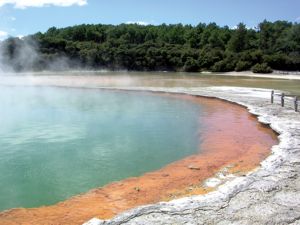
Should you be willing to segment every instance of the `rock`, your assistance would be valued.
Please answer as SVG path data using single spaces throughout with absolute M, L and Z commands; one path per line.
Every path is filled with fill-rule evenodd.
M 134 190 L 137 190 L 135 191 L 140 192 L 141 189 L 139 187 L 135 187 Z
M 192 170 L 200 170 L 200 167 L 193 165 L 189 165 L 188 168 Z

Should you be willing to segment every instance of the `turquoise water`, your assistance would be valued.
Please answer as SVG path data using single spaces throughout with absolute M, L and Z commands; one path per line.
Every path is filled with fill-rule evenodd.
M 158 169 L 169 163 L 195 153 L 198 149 L 201 126 L 199 119 L 203 106 L 179 99 L 145 93 L 103 91 L 105 90 L 26 87 L 12 87 L 0 86 L 0 211 L 6 209 L 17 207 L 34 207 L 56 203 L 72 196 L 123 178 L 140 175 L 148 171 Z

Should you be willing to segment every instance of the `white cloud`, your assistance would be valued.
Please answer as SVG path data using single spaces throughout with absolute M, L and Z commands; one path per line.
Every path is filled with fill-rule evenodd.
M 9 18 L 11 21 L 15 21 L 16 19 L 16 18 L 12 16 L 13 17 L 9 17 Z
M 75 5 L 82 6 L 87 4 L 87 0 L 0 0 L 0 7 L 6 5 L 6 4 L 10 4 L 14 5 L 15 8 L 19 8 L 24 9 L 28 7 L 38 7 L 51 6 L 49 5 L 56 6 L 60 6 L 65 7 Z
M 145 26 L 149 25 L 150 23 L 143 21 L 129 21 L 125 23 L 128 24 L 136 24 L 140 25 Z
M 295 21 L 300 22 L 300 16 L 296 18 Z
M 249 29 L 257 30 L 258 29 L 257 26 L 250 26 L 246 25 L 246 29 L 250 30 Z M 236 26 L 231 27 L 232 30 L 237 30 L 238 28 L 237 24 Z
M 8 35 L 8 33 L 4 31 L 1 31 L 0 29 L 0 40 L 1 40 L 5 39 Z
M 17 37 L 20 39 L 22 39 L 26 36 L 19 34 L 21 35 L 17 35 Z

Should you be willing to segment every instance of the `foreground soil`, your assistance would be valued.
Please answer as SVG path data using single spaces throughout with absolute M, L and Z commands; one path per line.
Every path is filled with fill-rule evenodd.
M 52 206 L 48 206 L 29 209 L 16 209 L 0 212 L 0 224 L 8 225 L 13 224 L 80 224 L 94 217 L 105 219 L 110 218 L 121 212 L 137 206 L 163 201 L 196 194 L 202 194 L 212 190 L 202 184 L 205 180 L 224 168 L 229 168 L 229 172 L 236 173 L 241 175 L 257 167 L 261 161 L 269 155 L 271 147 L 278 143 L 277 136 L 271 129 L 259 123 L 256 118 L 248 113 L 246 109 L 237 105 L 215 99 L 178 95 L 174 95 L 162 94 L 168 97 L 172 97 L 180 98 L 205 105 L 205 116 L 198 119 L 200 124 L 206 129 L 205 134 L 200 136 L 199 153 L 168 165 L 160 170 L 144 174 L 140 177 L 130 178 L 95 189 Z

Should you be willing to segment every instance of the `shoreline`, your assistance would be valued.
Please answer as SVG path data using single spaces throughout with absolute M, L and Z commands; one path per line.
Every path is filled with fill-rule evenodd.
M 176 74 L 181 75 L 179 74 L 193 75 L 195 76 L 200 75 L 205 76 L 214 75 L 219 76 L 238 77 L 242 77 L 265 78 L 273 79 L 294 80 L 300 80 L 300 71 L 275 71 L 271 73 L 254 73 L 251 71 L 242 71 L 238 72 L 234 71 L 228 72 L 212 72 L 208 71 L 198 72 L 187 72 L 165 71 L 136 71 L 118 70 L 114 71 L 108 70 L 71 70 L 69 71 L 52 71 L 30 72 L 22 72 L 18 73 L 12 72 L 3 73 L 2 75 L 0 72 L 0 77 L 20 77 L 25 76 L 23 77 L 38 76 L 59 76 L 57 77 L 66 76 L 82 76 L 84 73 L 86 76 L 101 75 L 108 75 L 113 74 L 120 75 L 135 74 L 139 74 L 143 75 L 148 73 L 159 74 L 165 73 L 166 74 Z
M 231 171 L 229 172 L 224 170 L 221 176 L 225 176 L 225 180 L 234 178 L 230 175 L 236 173 L 239 169 L 239 175 L 244 175 L 250 170 L 252 170 L 258 166 L 260 161 L 269 155 L 269 150 L 258 147 L 255 149 L 263 149 L 263 152 L 256 154 L 258 158 L 250 163 L 238 167 L 232 166 L 230 168 L 226 168 L 232 163 L 242 164 L 248 161 L 243 159 L 243 157 L 247 157 L 243 154 L 237 156 L 234 154 L 229 157 L 230 152 L 238 151 L 237 147 L 232 151 L 229 146 L 235 146 L 231 142 L 227 147 L 228 151 L 223 153 L 223 157 L 217 157 L 220 162 L 215 165 L 209 165 L 212 160 L 217 158 L 213 150 L 220 155 L 220 144 L 218 148 L 210 147 L 211 153 L 213 154 L 206 154 L 206 158 L 197 161 L 197 155 L 194 155 L 170 164 L 158 171 L 150 172 L 142 176 L 143 177 L 147 176 L 149 189 L 145 196 L 144 187 L 143 187 L 145 180 L 143 180 L 139 181 L 139 178 L 131 178 L 125 179 L 125 186 L 128 185 L 128 189 L 124 190 L 131 190 L 130 197 L 134 204 L 120 200 L 124 198 L 120 189 L 124 189 L 124 181 L 112 183 L 105 186 L 103 188 L 95 189 L 85 194 L 78 196 L 57 204 L 60 208 L 62 214 L 69 214 L 71 210 L 76 211 L 74 207 L 85 207 L 85 210 L 95 203 L 98 208 L 97 201 L 106 201 L 98 196 L 110 196 L 105 198 L 110 201 L 115 198 L 115 208 L 113 213 L 108 207 L 109 202 L 102 207 L 102 218 L 109 218 L 127 209 L 140 205 L 152 203 L 164 200 L 168 200 L 196 194 L 203 194 L 214 189 L 224 181 L 222 181 L 215 185 L 215 180 L 208 180 L 206 184 L 210 183 L 211 187 L 207 187 L 199 186 L 199 178 L 202 177 L 202 182 L 208 178 L 214 176 L 221 168 Z M 1 217 L 6 219 L 5 224 L 19 224 L 23 222 L 26 224 L 25 218 L 27 214 L 27 222 L 38 221 L 37 216 L 39 214 L 43 218 L 51 217 L 49 222 L 54 221 L 58 224 L 74 224 L 69 220 L 72 218 L 66 218 L 58 223 L 53 211 L 46 210 L 51 206 L 34 209 L 16 209 L 5 211 L 1 213 L 0 222 L 1 225 Z M 156 177 L 162 177 L 162 180 L 169 180 L 167 183 L 163 182 L 160 188 L 154 192 L 155 200 L 144 201 L 140 202 L 136 196 L 139 195 L 144 198 L 150 195 L 152 189 L 157 189 L 157 184 L 152 185 L 154 179 L 156 183 L 159 182 Z M 215 99 L 206 99 L 207 103 L 212 102 L 221 108 L 229 104 L 230 103 Z M 185 100 L 198 101 L 199 99 L 203 102 L 205 98 L 202 98 L 190 96 L 178 96 Z M 185 173 L 179 173 L 180 176 L 175 179 L 178 183 L 171 185 L 175 178 L 169 175 L 177 173 L 179 167 Z M 169 186 L 172 191 L 163 196 L 159 194 L 166 185 Z M 232 105 L 231 107 L 245 112 L 246 116 L 249 114 L 246 109 L 236 105 Z M 74 208 L 69 208 L 68 212 L 64 212 L 63 208 L 68 206 L 68 201 L 72 202 Z M 181 177 L 193 177 L 193 183 L 189 178 L 184 182 L 179 182 Z M 80 198 L 90 198 L 90 200 L 85 202 L 84 206 L 80 202 Z M 253 155 L 253 149 L 248 150 L 248 160 Z M 194 174 L 200 171 L 206 175 L 196 176 Z M 212 139 L 206 147 L 207 149 L 213 143 Z M 210 173 L 205 173 L 205 167 L 209 168 Z M 256 125 L 259 125 L 256 118 L 247 118 L 256 121 Z M 19 218 L 18 222 L 14 223 L 13 220 L 13 219 Z M 218 132 L 215 132 L 212 138 L 215 138 Z M 47 224 L 44 219 L 39 221 Z M 229 125 L 225 123 L 224 129 Z M 104 189 L 109 192 L 101 191 Z M 247 131 L 248 127 L 243 130 Z M 170 97 L 174 97 L 172 93 Z M 259 129 L 267 129 L 262 127 Z M 141 182 L 137 185 L 137 181 Z M 156 197 L 160 195 L 160 199 Z M 59 209 L 51 209 L 55 211 Z M 101 210 L 98 210 L 98 215 Z M 218 122 L 220 123 L 224 118 Z M 167 196 L 171 194 L 174 196 Z
M 139 207 L 128 211 L 119 215 L 111 220 L 103 221 L 95 218 L 86 223 L 87 225 L 131 224 L 205 224 L 271 224 L 300 224 L 300 218 L 300 128 L 300 113 L 293 112 L 292 101 L 288 99 L 286 107 L 282 108 L 277 105 L 273 105 L 269 103 L 269 94 L 270 90 L 266 89 L 241 88 L 225 87 L 212 87 L 210 88 L 152 88 L 151 91 L 160 91 L 174 93 L 182 93 L 199 96 L 203 96 L 217 98 L 236 103 L 247 108 L 251 114 L 258 116 L 258 120 L 262 123 L 268 125 L 279 134 L 279 144 L 272 147 L 272 154 L 262 161 L 260 167 L 244 177 L 237 177 L 221 185 L 214 191 L 204 195 L 200 196 L 187 197 L 169 202 L 163 202 L 156 204 Z M 135 90 L 149 90 L 149 88 L 135 88 Z
M 278 79 L 289 80 L 300 80 L 300 73 L 298 72 L 290 72 L 287 74 L 272 72 L 274 73 L 254 73 L 250 71 L 245 71 L 239 72 L 231 71 L 233 72 L 213 73 L 207 73 L 219 76 L 225 76 L 240 77 L 244 77 L 263 78 Z

